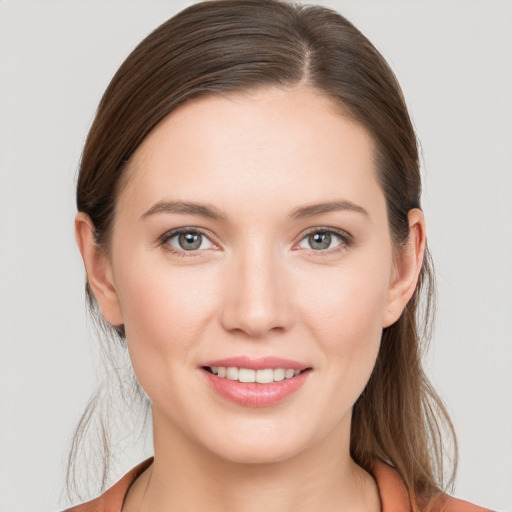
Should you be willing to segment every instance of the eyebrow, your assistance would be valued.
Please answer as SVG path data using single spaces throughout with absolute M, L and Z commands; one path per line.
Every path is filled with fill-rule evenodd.
M 320 203 L 294 209 L 288 216 L 289 220 L 296 220 L 306 218 L 325 213 L 337 211 L 351 211 L 363 214 L 365 216 L 370 217 L 366 209 L 348 200 L 337 200 L 328 202 Z
M 141 216 L 141 220 L 158 213 L 176 213 L 200 216 L 219 221 L 228 222 L 228 216 L 215 206 L 203 203 L 176 201 L 159 201 Z M 297 220 L 335 211 L 353 211 L 364 215 L 369 216 L 368 212 L 362 207 L 348 200 L 337 200 L 335 201 L 326 202 L 295 208 L 288 216 L 288 220 Z
M 142 220 L 152 215 L 160 213 L 177 213 L 200 216 L 216 220 L 227 222 L 227 216 L 220 210 L 212 205 L 192 202 L 174 201 L 160 201 L 155 204 L 146 212 L 141 217 Z

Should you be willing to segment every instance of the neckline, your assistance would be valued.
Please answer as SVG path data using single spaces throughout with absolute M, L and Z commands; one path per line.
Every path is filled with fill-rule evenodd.
M 391 466 L 383 461 L 377 460 L 371 467 L 369 472 L 376 481 L 377 486 L 381 503 L 381 512 L 411 512 L 411 506 L 408 492 L 403 481 L 396 470 Z M 152 465 L 155 457 L 152 456 L 138 464 L 111 488 L 107 493 L 113 491 L 117 488 L 122 492 L 119 510 L 121 512 L 123 506 L 128 492 L 135 481 L 140 475 Z M 118 496 L 117 492 L 112 494 L 114 499 L 114 494 Z

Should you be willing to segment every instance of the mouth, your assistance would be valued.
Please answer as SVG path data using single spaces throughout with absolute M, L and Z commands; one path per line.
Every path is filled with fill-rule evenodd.
M 266 407 L 274 405 L 293 395 L 308 381 L 313 368 L 294 361 L 270 357 L 259 359 L 253 359 L 242 357 L 212 361 L 200 367 L 204 376 L 212 389 L 223 398 L 235 404 L 250 407 Z
M 299 375 L 304 371 L 310 370 L 307 368 L 303 370 L 289 368 L 274 368 L 255 369 L 232 366 L 204 366 L 203 369 L 212 374 L 220 378 L 224 378 L 233 381 L 237 381 L 243 383 L 249 383 L 268 384 L 285 380 L 290 379 Z

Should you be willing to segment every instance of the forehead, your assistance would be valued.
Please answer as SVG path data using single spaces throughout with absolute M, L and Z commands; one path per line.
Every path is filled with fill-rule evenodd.
M 305 202 L 329 199 L 326 194 L 336 198 L 344 196 L 353 201 L 362 201 L 366 196 L 380 192 L 375 175 L 373 141 L 365 128 L 344 114 L 340 105 L 311 88 L 299 87 L 294 89 L 262 89 L 248 93 L 225 96 L 208 96 L 195 99 L 181 106 L 167 117 L 149 134 L 135 153 L 128 168 L 127 185 L 121 195 L 136 208 L 143 208 L 169 194 L 175 199 L 193 199 L 211 202 L 213 198 L 236 206 L 236 199 L 240 199 L 240 206 L 246 206 L 249 197 L 256 207 L 274 206 L 277 199 L 284 206 L 295 201 Z

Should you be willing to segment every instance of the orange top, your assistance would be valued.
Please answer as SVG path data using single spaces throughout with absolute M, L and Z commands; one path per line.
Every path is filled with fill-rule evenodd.
M 378 462 L 371 468 L 371 473 L 376 481 L 379 491 L 382 512 L 412 512 L 411 504 L 407 490 L 397 471 L 384 462 Z M 153 456 L 135 467 L 102 495 L 86 503 L 72 507 L 63 512 L 121 512 L 125 497 L 130 486 L 140 474 L 148 468 L 153 462 Z M 436 505 L 431 512 L 493 512 L 489 510 L 449 496 L 443 496 L 437 500 Z

